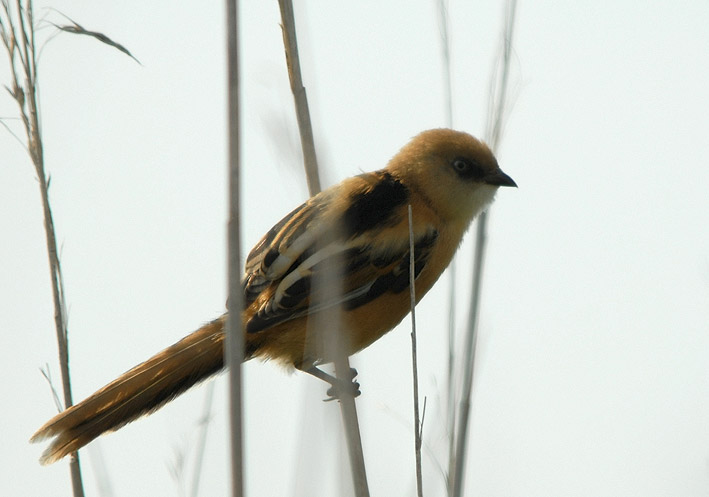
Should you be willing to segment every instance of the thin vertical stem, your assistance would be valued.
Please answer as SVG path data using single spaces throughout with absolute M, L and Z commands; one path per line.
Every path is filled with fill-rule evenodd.
M 197 447 L 195 451 L 196 457 L 191 488 L 190 497 L 196 497 L 199 495 L 199 488 L 206 445 L 208 430 L 212 415 L 211 413 L 212 409 L 214 389 L 215 384 L 213 381 L 208 384 L 203 413 L 200 420 L 201 427 L 197 442 Z
M 302 80 L 292 0 L 279 0 L 282 21 L 283 37 L 290 84 L 294 100 L 308 187 L 311 196 L 319 193 L 321 189 L 311 121 L 306 93 Z M 347 442 L 354 488 L 356 497 L 368 497 L 369 493 L 358 418 L 354 396 L 345 391 L 340 394 L 340 405 Z M 332 343 L 338 359 L 334 361 L 336 376 L 340 379 L 351 380 L 351 369 L 348 358 L 341 343 Z M 328 286 L 336 282 L 323 282 Z
M 317 159 L 315 150 L 313 132 L 306 91 L 303 84 L 298 49 L 292 0 L 278 0 L 281 12 L 285 52 L 291 88 L 294 98 L 297 119 L 300 136 L 307 182 L 310 195 L 312 196 L 318 193 L 321 189 Z
M 421 458 L 422 437 L 420 413 L 419 410 L 419 393 L 418 374 L 417 351 L 416 321 L 415 310 L 416 301 L 415 280 L 415 265 L 414 242 L 412 209 L 411 205 L 408 205 L 409 241 L 409 277 L 411 316 L 412 328 L 411 332 L 412 350 L 413 390 L 414 408 L 414 431 L 416 475 L 417 491 L 418 497 L 423 497 L 422 469 Z
M 439 24 L 441 36 L 441 41 L 443 68 L 443 78 L 445 122 L 448 127 L 452 127 L 453 117 L 452 92 L 451 71 L 451 55 L 449 29 L 448 0 L 439 0 Z
M 231 457 L 232 497 L 243 497 L 243 442 L 242 419 L 242 378 L 243 346 L 241 282 L 240 225 L 240 198 L 239 194 L 240 178 L 240 163 L 239 81 L 238 64 L 238 41 L 237 30 L 238 12 L 236 0 L 227 0 L 227 44 L 228 122 L 228 140 L 229 160 L 228 171 L 229 199 L 228 240 L 228 288 L 229 292 L 225 355 L 225 362 L 229 371 L 229 410 L 231 441 Z
M 452 258 L 448 272 L 449 276 L 448 305 L 448 348 L 446 394 L 446 431 L 448 439 L 448 476 L 447 480 L 449 496 L 452 489 L 450 483 L 450 477 L 453 473 L 455 453 L 455 379 L 454 375 L 455 355 L 455 321 L 457 301 L 456 296 L 457 276 L 457 255 Z M 451 57 L 449 27 L 448 0 L 439 0 L 439 24 L 441 37 L 443 72 L 444 107 L 446 124 L 449 128 L 453 127 L 452 84 L 451 79 Z
M 488 129 L 486 138 L 493 152 L 497 152 L 504 122 L 505 112 L 505 107 L 508 103 L 506 97 L 508 85 L 509 71 L 516 13 L 516 0 L 508 0 L 508 4 L 505 19 L 505 26 L 503 43 L 502 66 L 500 70 L 499 81 L 494 89 L 492 101 L 495 105 L 494 111 L 491 115 L 492 128 Z
M 354 490 L 357 497 L 369 497 L 369 491 L 362 446 L 361 441 L 361 435 L 355 401 L 354 394 L 344 390 L 339 393 L 339 400 L 348 449 Z M 338 359 L 334 362 L 336 375 L 338 379 L 351 378 L 351 369 L 347 355 L 343 351 Z
M 2 3 L 7 25 L 1 21 L 2 38 L 7 50 L 13 78 L 12 94 L 18 104 L 28 141 L 28 150 L 34 166 L 39 183 L 43 214 L 54 309 L 54 317 L 64 401 L 64 407 L 68 408 L 73 404 L 72 397 L 69 362 L 67 316 L 62 271 L 57 249 L 56 234 L 49 198 L 49 183 L 45 169 L 37 93 L 37 72 L 33 9 L 33 5 L 31 0 L 24 7 L 21 0 L 16 0 L 16 19 L 13 19 L 9 5 L 6 1 Z M 84 492 L 78 453 L 72 453 L 70 459 L 70 472 L 74 497 L 84 497 Z M 15 64 L 18 59 L 21 63 L 24 82 L 20 82 L 20 76 Z
M 478 218 L 476 236 L 476 246 L 474 258 L 474 270 L 470 312 L 468 320 L 468 333 L 465 346 L 466 360 L 464 381 L 460 406 L 453 483 L 453 496 L 461 497 L 463 490 L 463 481 L 469 424 L 476 347 L 477 341 L 483 265 L 487 238 L 487 224 L 489 215 L 486 211 Z M 494 112 L 489 122 L 493 123 L 489 129 L 486 138 L 492 150 L 496 153 L 499 143 L 502 129 L 509 71 L 509 67 L 516 12 L 516 0 L 508 0 L 503 33 L 503 44 L 502 65 L 499 72 L 494 73 L 496 92 L 492 95 Z
M 474 259 L 474 267 L 473 286 L 470 312 L 468 322 L 468 332 L 466 337 L 465 350 L 466 363 L 464 380 L 461 399 L 459 405 L 459 426 L 457 430 L 456 453 L 454 460 L 454 467 L 452 488 L 454 496 L 458 497 L 462 496 L 462 490 L 470 412 L 474 367 L 474 362 L 477 340 L 477 329 L 478 311 L 484 250 L 486 239 L 486 230 L 487 216 L 484 212 L 478 219 L 478 225 L 476 235 L 476 247 Z

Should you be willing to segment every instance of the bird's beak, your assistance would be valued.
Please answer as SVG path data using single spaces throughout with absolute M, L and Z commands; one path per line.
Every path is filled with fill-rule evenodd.
M 503 170 L 498 169 L 494 174 L 485 177 L 484 182 L 490 185 L 497 186 L 517 187 L 517 185 L 513 179 L 502 171 Z

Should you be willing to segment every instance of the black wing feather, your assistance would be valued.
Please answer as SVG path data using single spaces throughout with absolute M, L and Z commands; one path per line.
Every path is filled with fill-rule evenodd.
M 376 235 L 402 221 L 401 208 L 408 202 L 410 191 L 387 171 L 379 171 L 359 176 L 361 183 L 352 192 L 340 216 L 332 212 L 335 191 L 326 191 L 298 207 L 271 229 L 249 254 L 243 286 L 247 307 L 260 299 L 259 307 L 246 325 L 247 332 L 255 333 L 280 323 L 337 305 L 349 310 L 359 307 L 387 292 L 400 293 L 409 286 L 409 249 L 408 240 L 380 243 Z M 431 228 L 415 238 L 415 278 L 425 266 L 438 235 L 435 229 Z M 324 278 L 336 277 L 344 284 L 339 293 L 312 283 L 314 278 Z

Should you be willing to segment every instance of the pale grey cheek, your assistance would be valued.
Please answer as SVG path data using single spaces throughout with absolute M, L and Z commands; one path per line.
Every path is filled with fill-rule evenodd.
M 489 204 L 493 201 L 498 187 L 489 185 L 477 185 L 468 198 L 468 211 L 471 218 L 476 216 L 486 209 Z

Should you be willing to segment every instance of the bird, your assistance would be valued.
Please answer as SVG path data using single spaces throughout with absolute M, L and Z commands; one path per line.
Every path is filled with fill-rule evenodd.
M 413 137 L 382 169 L 354 176 L 313 196 L 284 217 L 264 235 L 247 256 L 242 280 L 244 359 L 272 360 L 316 376 L 338 387 L 338 380 L 317 367 L 335 360 L 328 338 L 334 334 L 347 356 L 360 351 L 394 328 L 410 311 L 410 265 L 413 258 L 416 303 L 428 292 L 449 264 L 472 220 L 492 202 L 499 187 L 517 187 L 515 181 L 501 170 L 489 146 L 467 133 L 443 128 L 426 130 Z M 146 414 L 150 414 L 185 391 L 224 369 L 225 324 L 229 315 L 223 314 L 125 373 L 79 403 L 54 416 L 31 437 L 31 442 L 53 439 L 39 460 L 45 466 L 71 454 L 106 432 L 113 431 Z M 409 205 L 412 212 L 413 256 L 410 249 Z M 337 322 L 322 318 L 336 312 Z

